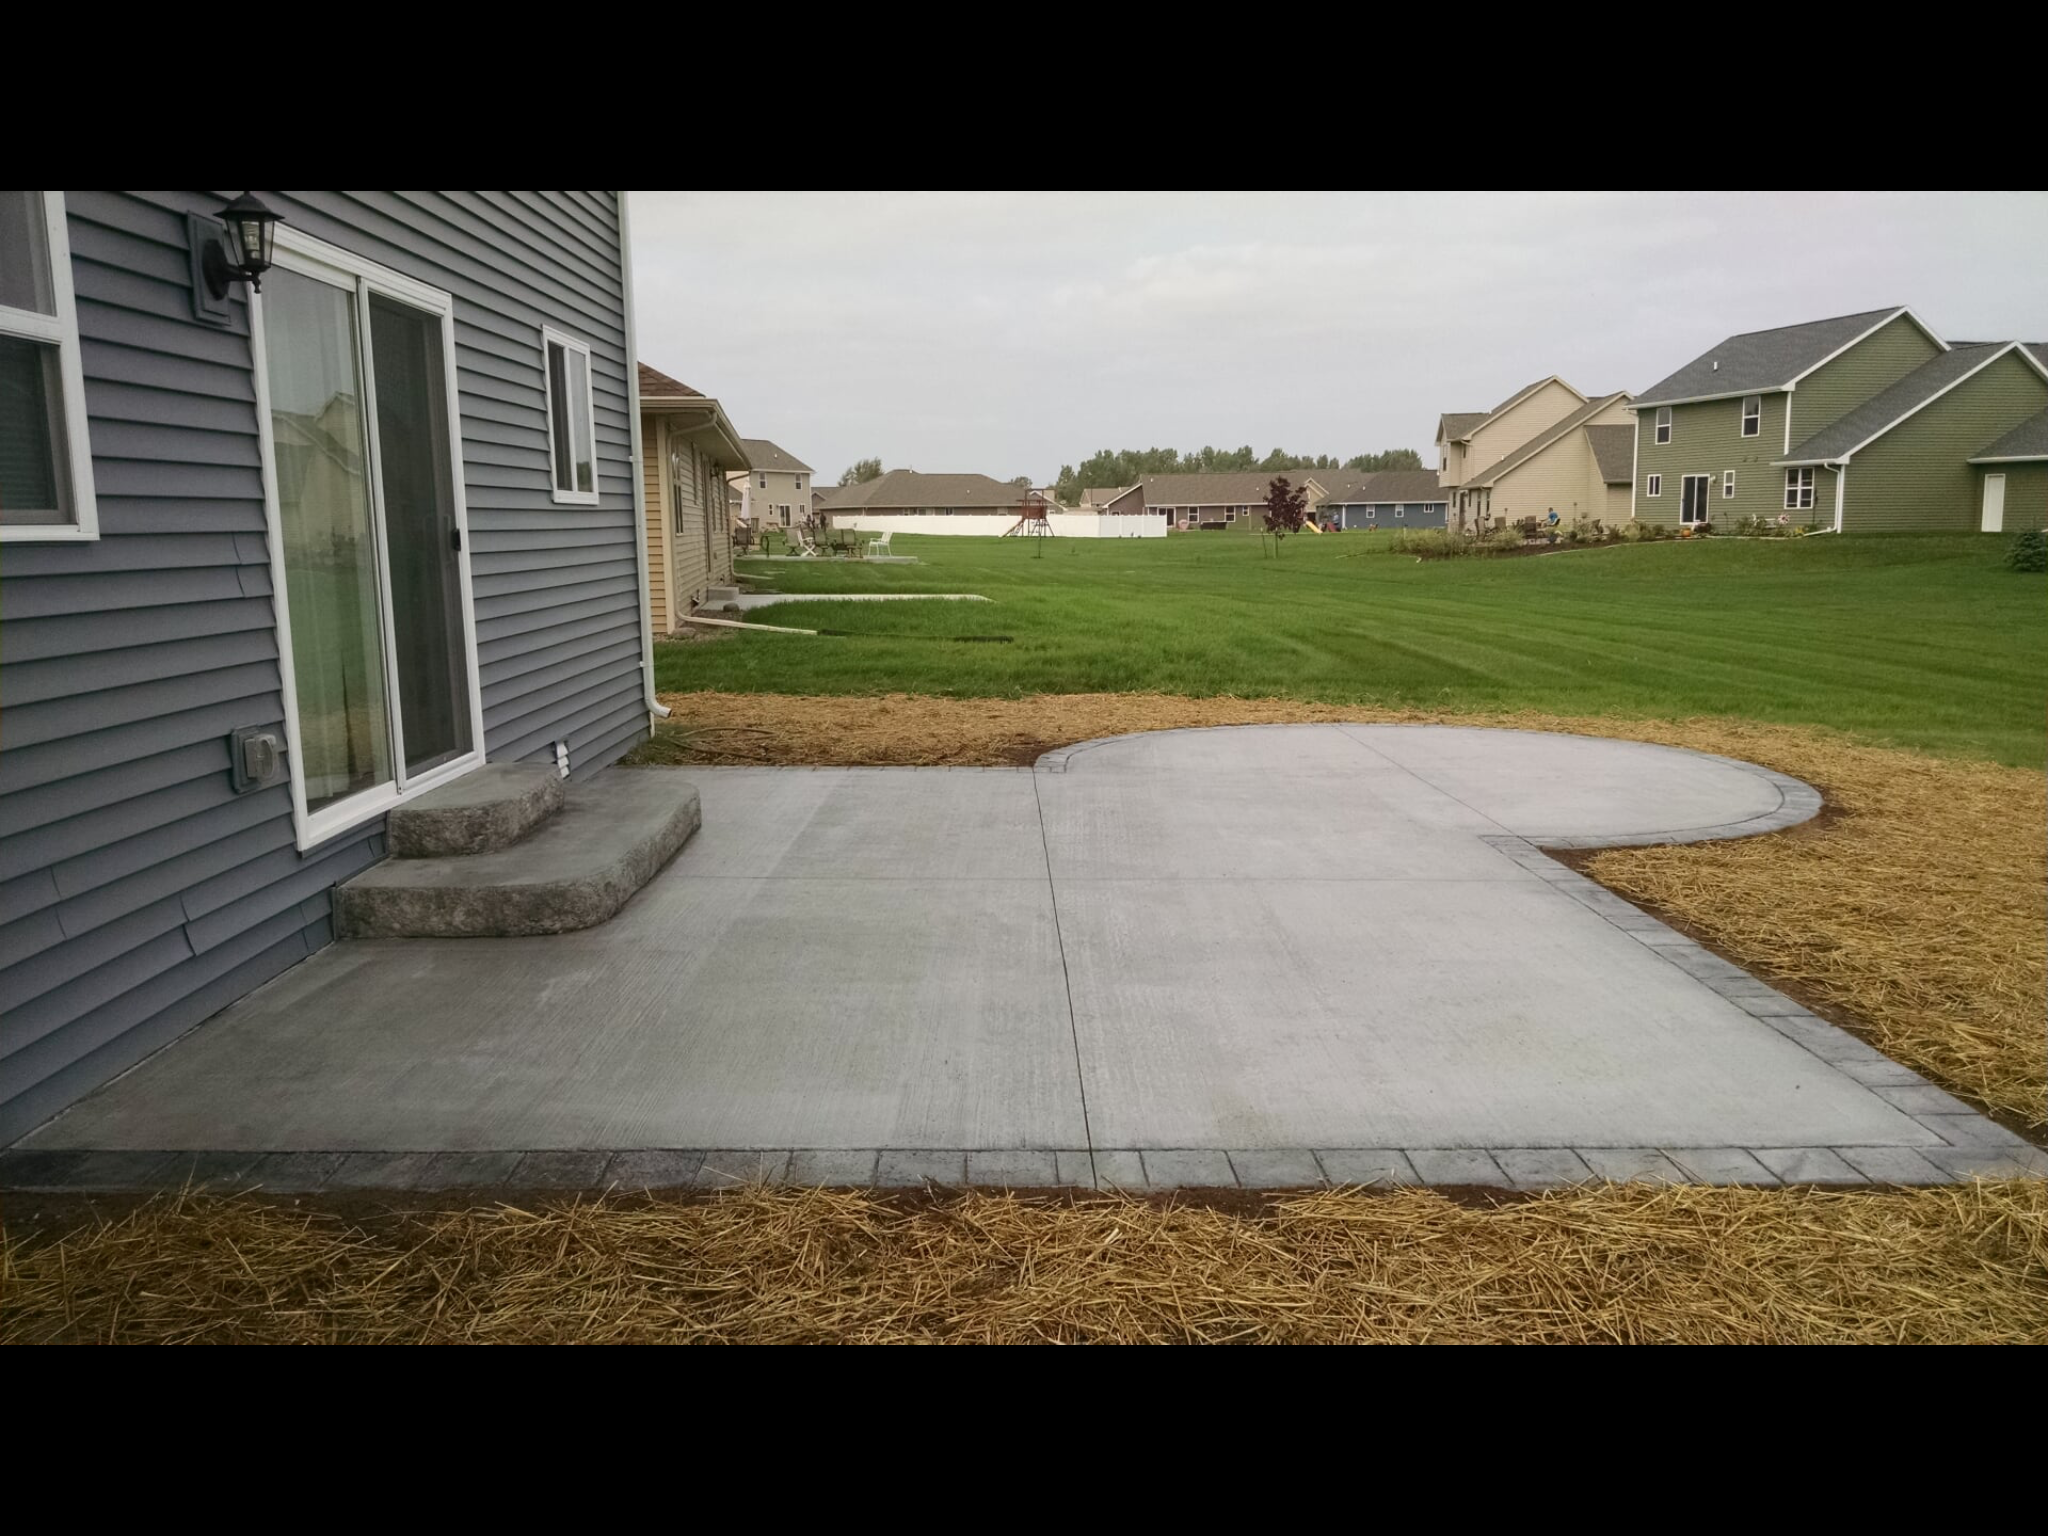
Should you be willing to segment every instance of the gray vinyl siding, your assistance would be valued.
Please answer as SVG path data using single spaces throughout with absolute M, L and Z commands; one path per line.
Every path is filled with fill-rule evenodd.
M 1445 528 L 1448 503 L 1367 504 L 1363 503 L 1327 503 L 1318 511 L 1324 515 L 1341 516 L 1341 526 L 1346 529 L 1363 529 L 1373 525 L 1385 529 L 1422 528 Z
M 229 329 L 192 320 L 184 212 L 214 210 L 230 193 L 71 193 L 67 205 L 101 536 L 91 543 L 6 545 L 0 565 L 0 1143 L 8 1141 L 330 940 L 330 889 L 384 854 L 381 818 L 302 855 L 294 845 L 288 791 L 231 792 L 226 733 L 283 719 L 246 307 L 238 289 Z M 605 767 L 645 733 L 619 226 L 614 193 L 261 193 L 294 227 L 454 295 L 457 382 L 487 757 L 545 759 L 566 738 L 577 777 Z M 539 327 L 547 322 L 591 344 L 601 499 L 597 507 L 555 506 L 549 495 Z

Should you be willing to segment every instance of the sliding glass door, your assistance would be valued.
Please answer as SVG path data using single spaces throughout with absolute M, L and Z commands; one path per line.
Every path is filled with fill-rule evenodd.
M 283 252 L 260 297 L 261 377 L 267 401 L 268 449 L 295 801 L 302 847 L 344 829 L 479 760 L 474 668 L 448 350 L 452 311 L 443 296 L 321 248 L 317 254 Z

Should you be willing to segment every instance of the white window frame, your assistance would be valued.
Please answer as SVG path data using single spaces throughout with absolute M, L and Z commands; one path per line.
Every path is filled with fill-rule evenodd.
M 1672 408 L 1668 406 L 1661 406 L 1657 408 L 1654 420 L 1654 442 L 1660 445 L 1669 444 L 1673 437 L 1673 419 Z
M 595 427 L 595 372 L 591 346 L 586 342 L 553 326 L 542 325 L 541 366 L 549 452 L 549 486 L 552 503 L 567 505 L 596 506 L 600 503 L 600 466 Z M 590 436 L 593 487 L 590 491 L 564 490 L 557 484 L 557 445 L 554 432 L 553 383 L 547 351 L 551 345 L 560 345 L 568 354 L 580 355 L 585 372 L 586 429 Z M 573 442 L 564 450 L 573 455 Z M 575 475 L 572 462 L 571 479 Z
M 1761 436 L 1761 395 L 1744 396 L 1741 403 L 1740 436 L 1744 438 Z M 1751 410 L 1753 404 L 1755 409 Z
M 1815 470 L 1811 466 L 1787 468 L 1786 473 L 1783 506 L 1784 510 L 1812 510 L 1815 504 Z
M 63 192 L 42 192 L 46 258 L 49 266 L 54 315 L 0 306 L 0 334 L 57 347 L 64 443 L 51 445 L 68 466 L 73 520 L 62 524 L 0 525 L 0 542 L 96 542 L 99 536 L 92 460 L 82 374 L 82 362 Z
M 1661 473 L 1651 473 L 1646 476 L 1645 498 L 1661 498 L 1663 477 Z
M 393 778 L 310 814 L 307 809 L 271 411 L 262 294 L 251 292 L 249 310 L 256 409 L 296 845 L 302 853 L 484 765 L 485 736 L 462 452 L 462 434 L 452 296 L 282 224 L 277 227 L 275 266 L 349 290 L 354 298 L 369 457 L 366 466 L 377 579 L 382 657 L 393 758 Z M 414 777 L 406 771 L 375 405 L 373 357 L 369 340 L 369 299 L 375 293 L 440 318 L 454 518 L 461 545 L 457 559 L 470 706 L 471 751 Z
M 1406 509 L 1405 505 L 1401 505 L 1394 508 L 1394 518 L 1397 520 L 1405 520 L 1405 515 Z
M 1736 491 L 1737 472 L 1731 469 L 1723 472 L 1722 485 L 1721 495 L 1724 500 L 1733 499 Z

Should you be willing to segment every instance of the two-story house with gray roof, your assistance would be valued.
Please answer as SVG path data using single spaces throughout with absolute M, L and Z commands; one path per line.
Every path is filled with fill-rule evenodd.
M 1974 461 L 2048 405 L 2048 371 L 2038 350 L 2017 342 L 1949 343 L 1907 307 L 1901 306 L 1729 337 L 1646 391 L 1636 402 L 1632 516 L 1681 529 L 1758 517 L 1831 532 L 2004 529 L 2018 510 L 2006 502 L 2012 475 Z

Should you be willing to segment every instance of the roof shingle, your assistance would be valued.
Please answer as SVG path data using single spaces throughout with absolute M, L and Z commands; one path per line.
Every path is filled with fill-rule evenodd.
M 2014 428 L 1973 455 L 1971 461 L 2026 459 L 2048 459 L 2048 410 L 2044 410 Z
M 1636 429 L 1632 424 L 1615 425 L 1589 425 L 1585 429 L 1605 484 L 1629 484 L 1633 477 L 1633 459 Z
M 1448 492 L 1438 485 L 1436 472 L 1429 470 L 1398 470 L 1378 472 L 1349 480 L 1332 490 L 1323 505 L 1431 504 L 1448 502 Z
M 1779 389 L 1889 318 L 1904 312 L 1901 306 L 1730 336 L 1638 396 L 1638 404 L 1652 406 L 1747 392 Z
M 742 446 L 747 452 L 755 469 L 779 472 L 811 472 L 811 466 L 802 462 L 769 440 L 757 439 L 742 439 Z
M 643 363 L 639 363 L 637 367 L 639 393 L 642 399 L 656 398 L 705 398 L 702 392 L 663 374 Z
M 991 508 L 1003 510 L 1018 508 L 1032 492 L 976 473 L 922 473 L 909 470 L 892 470 L 875 479 L 857 485 L 837 487 L 828 491 L 823 505 L 826 510 L 881 509 L 942 509 Z

